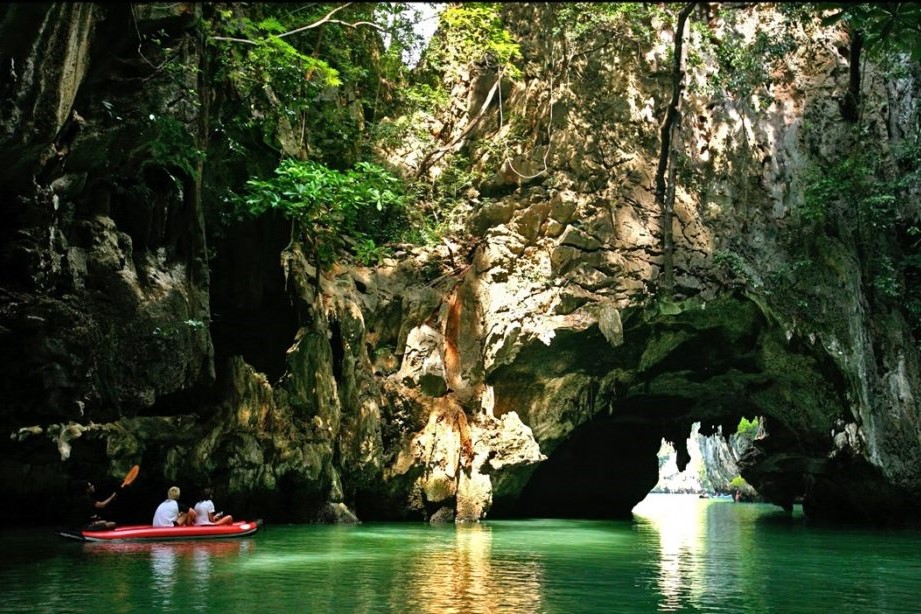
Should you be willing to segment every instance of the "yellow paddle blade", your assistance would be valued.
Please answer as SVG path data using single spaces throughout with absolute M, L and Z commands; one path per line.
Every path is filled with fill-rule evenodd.
M 124 487 L 131 484 L 136 478 L 139 472 L 139 465 L 134 465 L 129 471 L 126 475 L 123 482 L 121 486 Z

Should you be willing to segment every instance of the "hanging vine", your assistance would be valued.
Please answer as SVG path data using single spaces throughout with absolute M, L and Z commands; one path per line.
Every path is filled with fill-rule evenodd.
M 674 164 L 670 164 L 673 151 L 672 143 L 677 137 L 680 115 L 680 104 L 684 83 L 683 44 L 685 25 L 696 3 L 692 2 L 685 5 L 679 13 L 676 22 L 672 79 L 672 96 L 661 129 L 661 146 L 655 179 L 655 200 L 662 213 L 663 259 L 663 290 L 668 294 L 674 286 L 673 259 L 674 248 L 672 232 L 675 186 Z

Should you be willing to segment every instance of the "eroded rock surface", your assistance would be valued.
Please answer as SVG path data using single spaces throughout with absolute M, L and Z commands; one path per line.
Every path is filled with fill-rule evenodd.
M 917 520 L 921 488 L 917 350 L 907 310 L 883 291 L 877 254 L 891 260 L 915 253 L 909 227 L 918 219 L 917 198 L 898 203 L 891 233 L 875 233 L 843 203 L 825 203 L 820 225 L 803 217 L 809 173 L 835 164 L 861 139 L 878 143 L 885 164 L 896 170 L 895 145 L 916 135 L 918 69 L 910 64 L 897 76 L 867 60 L 860 133 L 841 115 L 848 74 L 845 33 L 794 20 L 766 5 L 734 6 L 732 24 L 705 7 L 692 14 L 686 42 L 690 55 L 672 166 L 673 205 L 666 213 L 654 194 L 662 118 L 671 93 L 672 24 L 654 17 L 649 40 L 627 30 L 598 31 L 603 40 L 560 41 L 555 5 L 511 5 L 503 8 L 508 27 L 522 44 L 521 78 L 514 82 L 485 66 L 468 66 L 450 77 L 451 104 L 443 117 L 414 118 L 435 141 L 409 140 L 379 152 L 397 168 L 433 180 L 464 158 L 476 179 L 461 193 L 451 233 L 436 247 L 402 247 L 376 268 L 338 266 L 318 274 L 306 244 L 293 240 L 279 261 L 298 325 L 281 376 L 271 382 L 240 359 L 232 359 L 212 400 L 194 396 L 214 379 L 198 182 L 169 164 L 151 163 L 135 128 L 167 115 L 194 134 L 200 106 L 162 91 L 156 78 L 141 87 L 126 70 L 141 61 L 122 47 L 124 63 L 108 68 L 91 45 L 128 15 L 113 6 L 17 7 L 6 14 L 0 34 L 34 25 L 35 38 L 13 37 L 17 78 L 5 81 L 3 118 L 27 117 L 29 108 L 41 109 L 21 132 L 3 134 L 9 168 L 28 168 L 35 187 L 16 187 L 15 224 L 4 226 L 2 255 L 3 423 L 12 435 L 3 468 L 35 478 L 34 501 L 59 484 L 49 477 L 60 463 L 86 459 L 74 472 L 104 465 L 112 477 L 139 460 L 160 480 L 216 481 L 241 510 L 258 501 L 264 514 L 301 521 L 375 518 L 465 522 L 503 515 L 625 517 L 657 480 L 656 453 L 662 438 L 683 442 L 693 422 L 731 434 L 742 416 L 763 416 L 765 433 L 738 464 L 742 474 L 766 499 L 788 508 L 800 496 L 810 516 L 878 521 Z M 790 44 L 783 65 L 769 63 L 759 95 L 710 88 L 721 74 L 714 48 L 732 27 L 751 40 L 760 32 Z M 185 33 L 192 5 L 177 4 L 164 15 L 151 8 L 133 16 L 146 28 L 167 27 L 194 58 L 198 49 Z M 54 52 L 30 74 L 19 70 L 36 45 L 57 31 Z

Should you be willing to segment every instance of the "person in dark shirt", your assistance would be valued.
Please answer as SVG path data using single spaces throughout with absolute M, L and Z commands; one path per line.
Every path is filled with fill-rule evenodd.
M 103 518 L 98 514 L 105 509 L 118 495 L 114 492 L 107 498 L 102 500 L 97 499 L 94 483 L 86 480 L 84 494 L 86 514 L 84 517 L 85 524 L 82 530 L 94 531 L 111 530 L 116 527 L 116 523 Z

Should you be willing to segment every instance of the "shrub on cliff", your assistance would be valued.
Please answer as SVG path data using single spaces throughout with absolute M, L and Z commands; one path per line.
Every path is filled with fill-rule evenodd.
M 362 256 L 364 260 L 372 260 L 380 256 L 379 244 L 397 238 L 405 226 L 406 216 L 405 197 L 401 181 L 378 165 L 367 162 L 357 162 L 352 169 L 342 172 L 330 168 L 318 162 L 284 159 L 276 169 L 273 177 L 266 179 L 251 178 L 246 183 L 245 192 L 234 201 L 240 214 L 257 216 L 273 210 L 278 211 L 295 223 L 303 237 L 312 240 L 322 263 L 334 261 L 337 252 L 351 244 L 353 253 Z

